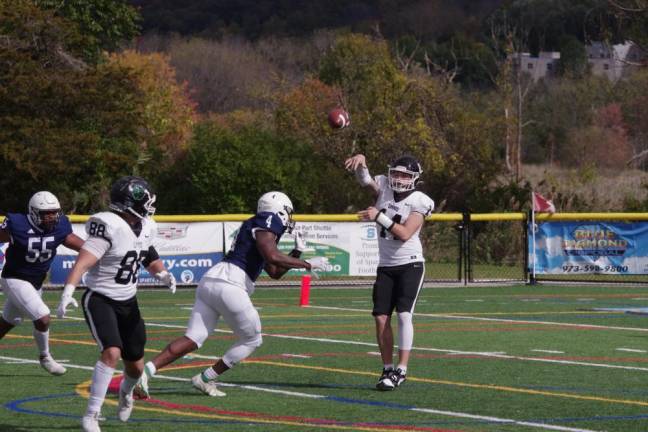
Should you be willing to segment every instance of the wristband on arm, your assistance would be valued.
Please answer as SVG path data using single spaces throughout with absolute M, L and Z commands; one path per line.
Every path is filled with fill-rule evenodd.
M 300 258 L 300 257 L 302 253 L 301 251 L 295 248 L 289 252 L 289 256 L 296 258 Z
M 375 218 L 375 222 L 384 228 L 389 231 L 395 224 L 395 222 L 384 213 L 383 212 L 379 212 Z
M 363 166 L 358 166 L 355 171 L 355 173 L 356 179 L 361 186 L 365 186 L 369 185 L 372 181 L 372 179 L 366 166 L 362 165 Z

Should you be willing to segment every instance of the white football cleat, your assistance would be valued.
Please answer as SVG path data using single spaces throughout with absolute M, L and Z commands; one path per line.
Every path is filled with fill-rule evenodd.
M 120 387 L 119 393 L 118 412 L 118 416 L 119 420 L 123 422 L 127 422 L 131 415 L 134 406 L 134 402 L 132 393 L 127 393 L 121 390 Z
M 216 381 L 211 380 L 206 382 L 202 379 L 202 374 L 198 374 L 191 379 L 193 387 L 210 396 L 217 397 L 222 397 L 227 395 L 218 389 L 217 386 Z
M 148 381 L 148 376 L 145 370 L 140 377 L 135 387 L 134 388 L 133 393 L 140 399 L 147 399 L 150 397 Z
M 61 365 L 54 360 L 50 355 L 39 359 L 41 366 L 48 372 L 53 375 L 58 376 L 62 375 L 66 373 L 66 368 Z
M 101 432 L 99 425 L 100 415 L 97 411 L 97 413 L 87 414 L 82 417 L 81 425 L 84 432 Z

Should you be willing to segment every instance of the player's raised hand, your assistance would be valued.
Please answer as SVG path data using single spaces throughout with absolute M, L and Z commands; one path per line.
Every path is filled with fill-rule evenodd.
M 345 169 L 349 170 L 350 171 L 354 171 L 360 166 L 365 166 L 366 168 L 366 159 L 364 155 L 362 154 L 357 154 L 345 160 Z
M 303 232 L 299 231 L 298 232 L 294 232 L 294 240 L 295 244 L 294 249 L 298 251 L 303 253 L 307 248 L 306 240 L 304 235 Z
M 175 294 L 177 282 L 174 276 L 170 271 L 164 270 L 164 271 L 154 274 L 157 279 L 168 287 L 172 294 Z
M 57 317 L 60 319 L 65 318 L 68 306 L 71 306 L 75 308 L 78 307 L 78 303 L 73 297 L 72 295 L 75 289 L 74 285 L 66 284 L 59 304 L 57 308 Z

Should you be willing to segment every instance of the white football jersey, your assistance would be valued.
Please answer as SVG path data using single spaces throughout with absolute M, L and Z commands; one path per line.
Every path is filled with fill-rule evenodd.
M 86 285 L 93 291 L 119 301 L 130 299 L 136 294 L 138 273 L 142 261 L 146 259 L 157 233 L 157 224 L 150 218 L 142 218 L 142 229 L 138 237 L 129 224 L 120 216 L 111 212 L 101 212 L 90 217 L 85 226 L 86 231 L 89 237 L 95 236 L 100 237 L 110 242 L 110 247 L 95 265 L 88 272 L 86 278 Z
M 375 181 L 379 187 L 379 192 L 375 206 L 378 210 L 383 212 L 396 223 L 403 224 L 412 212 L 418 212 L 425 217 L 432 213 L 434 206 L 434 201 L 425 194 L 419 191 L 415 191 L 396 203 L 393 192 L 389 185 L 388 176 L 380 175 L 375 177 Z M 379 266 L 384 267 L 396 266 L 416 262 L 424 262 L 423 250 L 419 235 L 420 228 L 406 241 L 399 240 L 384 228 L 378 225 L 379 235 L 378 239 L 379 245 Z

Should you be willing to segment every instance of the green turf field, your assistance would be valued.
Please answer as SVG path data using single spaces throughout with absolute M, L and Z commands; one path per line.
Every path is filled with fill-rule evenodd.
M 648 287 L 559 287 L 542 285 L 506 287 L 425 288 L 420 296 L 415 319 L 415 343 L 407 381 L 393 393 L 374 390 L 381 366 L 374 340 L 369 289 L 312 289 L 310 307 L 297 307 L 299 289 L 259 288 L 253 297 L 263 322 L 264 344 L 249 359 L 223 376 L 224 398 L 213 398 L 197 393 L 187 380 L 203 369 L 231 343 L 233 337 L 226 327 L 219 329 L 193 357 L 181 359 L 152 380 L 152 399 L 137 402 L 130 423 L 120 423 L 116 418 L 116 395 L 110 394 L 102 412 L 108 420 L 102 423 L 103 431 L 309 431 L 313 430 L 424 431 L 648 431 L 648 316 L 624 311 L 648 306 Z M 98 352 L 79 310 L 72 311 L 72 319 L 53 320 L 51 334 L 53 355 L 69 367 L 66 376 L 52 377 L 39 367 L 29 325 L 20 326 L 0 342 L 0 431 L 78 431 L 80 415 L 84 412 L 89 381 Z M 139 292 L 140 304 L 147 323 L 149 357 L 175 337 L 182 335 L 193 299 L 193 290 L 179 290 L 176 296 L 162 290 Z M 54 311 L 59 293 L 46 293 L 46 301 Z

